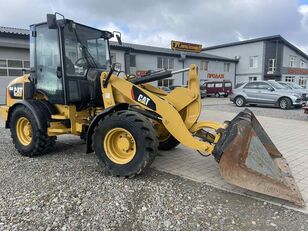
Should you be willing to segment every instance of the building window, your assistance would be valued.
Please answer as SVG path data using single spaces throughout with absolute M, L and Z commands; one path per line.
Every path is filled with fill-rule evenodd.
M 276 60 L 274 59 L 269 59 L 268 70 L 268 72 L 273 73 L 276 71 Z
M 110 53 L 111 59 L 111 63 L 113 63 L 111 64 L 116 63 L 116 53 Z
M 250 60 L 249 64 L 250 68 L 258 68 L 258 56 L 250 56 Z
M 30 68 L 30 62 L 28 61 L 23 61 L 24 65 L 23 67 L 26 68 Z
M 158 80 L 158 87 L 163 87 L 161 86 L 168 87 L 173 86 L 174 82 L 174 79 L 164 79 L 162 80 Z
M 11 77 L 21 76 L 26 73 L 29 73 L 30 67 L 30 62 L 27 60 L 11 60 L 1 59 L 0 62 L 0 76 L 13 76 Z M 25 71 L 21 70 L 24 69 L 25 69 Z
M 0 69 L 0 76 L 7 76 L 7 69 Z
M 300 77 L 299 80 L 299 85 L 304 88 L 307 88 L 307 77 Z
M 8 60 L 8 67 L 18 68 L 22 68 L 23 66 L 22 61 L 20 60 Z
M 157 57 L 157 68 L 170 69 L 174 69 L 174 58 L 162 57 Z
M 290 56 L 289 59 L 289 67 L 295 67 L 295 62 L 296 56 Z
M 208 61 L 202 60 L 201 61 L 200 70 L 207 71 L 208 71 Z
M 0 67 L 7 67 L 7 61 L 5 60 L 0 60 Z
M 22 76 L 23 74 L 23 73 L 21 69 L 8 69 L 9 76 Z
M 230 63 L 224 63 L 224 72 L 229 72 L 230 70 Z
M 295 76 L 285 76 L 285 82 L 294 82 L 295 80 Z
M 257 77 L 253 76 L 254 77 L 248 77 L 248 81 L 250 82 L 257 81 Z
M 300 63 L 300 68 L 306 68 L 306 62 L 303 60 L 301 60 Z
M 136 55 L 130 55 L 130 67 L 136 67 Z

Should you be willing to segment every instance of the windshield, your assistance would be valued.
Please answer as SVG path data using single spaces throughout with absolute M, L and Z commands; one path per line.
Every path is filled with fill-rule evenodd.
M 278 83 L 288 89 L 292 89 L 292 87 L 288 85 L 289 84 L 282 82 L 280 82 Z
M 287 89 L 287 87 L 283 86 L 280 84 L 274 81 L 268 81 L 268 83 L 274 87 L 276 89 Z
M 68 25 L 65 26 L 64 31 L 65 61 L 66 71 L 68 75 L 79 76 L 84 76 L 87 69 L 92 68 L 106 69 L 109 65 L 109 56 L 108 41 L 102 37 L 102 33 L 101 31 L 86 27 L 78 24 L 74 24 L 74 26 Z
M 289 82 L 291 83 L 287 83 L 294 89 L 304 89 L 299 85 L 298 84 L 291 82 L 293 83 Z

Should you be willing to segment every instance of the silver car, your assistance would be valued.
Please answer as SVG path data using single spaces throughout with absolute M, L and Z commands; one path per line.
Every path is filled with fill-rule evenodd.
M 308 90 L 293 82 L 283 82 L 279 81 L 278 83 L 287 88 L 291 91 L 294 92 L 298 93 L 302 95 L 302 100 L 304 101 L 308 101 Z
M 230 99 L 236 106 L 241 107 L 245 106 L 246 104 L 255 105 L 261 104 L 264 105 L 271 105 L 278 106 L 282 109 L 288 109 L 292 107 L 292 106 L 297 107 L 301 107 L 303 102 L 301 94 L 290 91 L 278 83 L 274 81 L 256 81 L 254 82 L 250 82 L 244 83 L 240 85 L 235 89 L 234 89 L 232 94 L 230 95 Z

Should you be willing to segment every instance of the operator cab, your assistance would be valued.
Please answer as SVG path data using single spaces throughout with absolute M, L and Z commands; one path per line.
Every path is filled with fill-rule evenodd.
M 76 23 L 71 20 L 63 19 L 57 20 L 55 15 L 47 15 L 47 22 L 33 25 L 30 26 L 30 64 L 31 70 L 30 77 L 34 85 L 35 90 L 42 93 L 47 96 L 49 102 L 57 104 L 74 104 L 80 109 L 90 106 L 97 106 L 102 103 L 99 77 L 102 71 L 109 69 L 110 65 L 109 39 L 114 36 L 112 32 L 100 30 Z

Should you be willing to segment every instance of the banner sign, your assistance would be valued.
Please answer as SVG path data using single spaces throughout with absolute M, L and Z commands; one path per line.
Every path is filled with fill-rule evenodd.
M 308 75 L 308 69 L 293 68 L 289 68 L 288 70 L 288 74 L 297 75 Z
M 207 76 L 209 78 L 224 78 L 224 74 L 214 74 L 208 73 Z
M 200 44 L 195 44 L 172 40 L 171 43 L 171 49 L 174 50 L 184 51 L 195 52 L 200 53 L 202 48 L 202 45 Z

